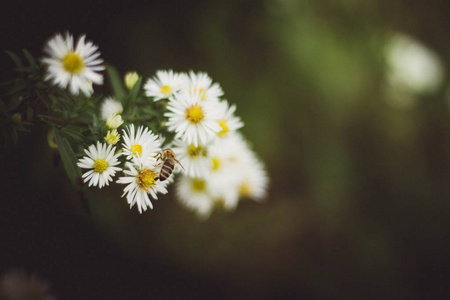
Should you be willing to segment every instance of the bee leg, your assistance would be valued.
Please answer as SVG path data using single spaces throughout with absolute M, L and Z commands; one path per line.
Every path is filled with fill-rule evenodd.
M 154 177 L 154 181 L 155 181 L 159 180 L 159 176 L 155 176 L 157 177 Z
M 161 157 L 159 153 L 158 153 L 156 157 L 156 161 L 157 163 L 160 159 L 161 161 L 161 163 L 153 165 L 156 166 L 154 167 L 161 165 L 163 163 Z

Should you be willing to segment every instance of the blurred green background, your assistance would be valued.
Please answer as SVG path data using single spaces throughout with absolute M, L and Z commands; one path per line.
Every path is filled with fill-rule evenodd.
M 127 1 L 116 4 L 104 1 L 62 3 L 14 1 L 12 10 L 2 10 L 0 47 L 18 52 L 25 47 L 38 57 L 46 40 L 56 32 L 68 30 L 76 35 L 83 33 L 98 45 L 105 61 L 116 66 L 122 74 L 136 70 L 147 79 L 160 69 L 205 71 L 223 87 L 227 101 L 237 104 L 237 113 L 246 124 L 242 131 L 266 165 L 271 180 L 267 200 L 263 203 L 242 201 L 235 212 L 215 211 L 207 221 L 201 221 L 177 202 L 173 192 L 154 203 L 155 208 L 140 215 L 135 207 L 130 211 L 119 189 L 90 190 L 91 216 L 85 214 L 61 167 L 55 168 L 43 127 L 22 135 L 17 149 L 1 149 L 3 194 L 0 206 L 1 272 L 19 267 L 36 272 L 48 281 L 58 299 L 114 299 L 187 298 L 268 299 L 293 297 L 311 299 L 385 298 L 390 299 L 441 299 L 449 297 L 450 261 L 450 120 L 449 116 L 450 24 L 446 1 L 392 0 L 365 1 L 345 0 L 296 1 L 291 0 L 241 1 L 200 1 Z M 440 81 L 429 91 L 413 91 L 389 81 L 390 66 L 386 58 L 387 44 L 399 34 L 415 40 L 439 57 L 438 65 L 443 71 Z M 8 78 L 13 65 L 4 54 L 2 58 L 2 79 Z M 110 94 L 107 84 L 102 91 Z

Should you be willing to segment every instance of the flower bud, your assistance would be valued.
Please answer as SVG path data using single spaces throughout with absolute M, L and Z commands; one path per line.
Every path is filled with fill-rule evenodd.
M 128 89 L 131 90 L 137 81 L 139 77 L 140 76 L 136 73 L 138 72 L 129 72 L 125 74 L 124 80 L 125 84 Z
M 107 144 L 111 145 L 115 145 L 120 139 L 120 135 L 115 128 L 114 130 L 110 131 L 108 131 L 104 139 Z
M 121 125 L 122 125 L 124 121 L 123 120 L 120 114 L 114 114 L 109 117 L 106 122 L 107 127 L 111 129 L 116 129 Z

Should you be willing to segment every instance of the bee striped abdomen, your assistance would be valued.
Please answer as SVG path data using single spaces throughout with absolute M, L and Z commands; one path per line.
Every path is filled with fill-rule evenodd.
M 170 176 L 172 173 L 174 168 L 174 164 L 170 161 L 165 161 L 161 169 L 159 179 L 161 181 L 163 181 L 170 177 Z

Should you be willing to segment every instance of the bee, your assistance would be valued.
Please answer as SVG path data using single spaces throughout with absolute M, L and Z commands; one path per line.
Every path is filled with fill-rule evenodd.
M 175 153 L 170 149 L 164 149 L 159 153 L 156 155 L 157 161 L 160 160 L 162 161 L 162 166 L 160 171 L 159 176 L 155 177 L 154 179 L 155 181 L 159 179 L 160 181 L 164 181 L 170 177 L 170 176 L 173 172 L 175 166 L 175 162 L 179 164 L 183 169 L 184 171 L 184 167 L 181 164 L 176 158 Z

